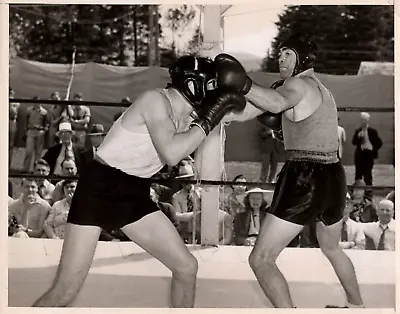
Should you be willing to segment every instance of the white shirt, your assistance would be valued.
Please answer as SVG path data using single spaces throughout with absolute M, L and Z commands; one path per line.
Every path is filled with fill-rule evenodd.
M 378 221 L 379 222 L 361 223 L 360 224 L 364 232 L 365 236 L 367 236 L 372 239 L 375 245 L 375 248 L 377 248 L 382 234 L 383 230 L 380 226 L 380 222 Z M 395 251 L 395 228 L 396 224 L 394 219 L 392 219 L 386 226 L 382 225 L 383 229 L 384 228 L 388 227 L 385 234 L 385 250 Z
M 355 246 L 350 248 L 353 249 L 365 249 L 365 237 L 361 223 L 359 223 L 349 218 L 348 218 L 346 222 L 345 221 L 347 228 L 347 238 L 348 238 L 347 242 L 354 242 Z M 346 242 L 342 242 L 341 246 L 344 248 L 349 248 Z
M 342 158 L 343 152 L 343 146 L 346 140 L 346 135 L 344 127 L 338 126 L 338 133 L 339 151 L 339 158 Z

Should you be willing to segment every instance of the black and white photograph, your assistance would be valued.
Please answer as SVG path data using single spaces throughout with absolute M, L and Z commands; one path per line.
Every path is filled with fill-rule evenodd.
M 154 4 L 80 3 L 8 3 L 8 100 L 8 154 L 3 159 L 8 162 L 8 233 L 4 242 L 7 279 L 6 308 L 28 308 L 167 309 L 274 309 L 364 310 L 368 314 L 383 308 L 393 313 L 396 307 L 395 186 L 395 6 L 389 1 L 367 1 L 363 4 L 293 4 L 282 1 L 226 4 Z

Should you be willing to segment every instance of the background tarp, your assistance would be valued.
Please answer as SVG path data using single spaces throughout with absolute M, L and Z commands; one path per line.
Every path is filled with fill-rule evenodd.
M 85 100 L 111 102 L 120 102 L 122 98 L 128 96 L 133 101 L 144 91 L 151 89 L 165 87 L 169 77 L 167 69 L 158 67 L 122 67 L 105 65 L 93 63 L 75 64 L 73 81 L 71 89 L 71 97 L 76 92 L 81 92 Z M 338 107 L 380 107 L 385 108 L 394 106 L 394 77 L 379 75 L 351 76 L 340 76 L 321 74 L 317 74 L 318 78 L 330 89 L 336 100 Z M 49 99 L 51 92 L 59 91 L 64 98 L 71 75 L 71 65 L 41 63 L 17 58 L 10 62 L 10 87 L 16 90 L 16 98 L 32 98 L 36 96 L 45 99 Z M 244 123 L 232 123 L 227 129 L 227 135 L 225 157 L 226 161 L 260 161 L 260 154 L 258 132 L 260 127 L 255 120 Z M 384 143 L 377 163 L 392 164 L 394 157 L 394 113 L 372 113 L 371 126 L 377 129 Z M 339 112 L 340 124 L 346 129 L 348 141 L 345 147 L 343 160 L 345 164 L 352 164 L 354 148 L 351 143 L 352 136 L 359 123 L 359 112 Z M 102 123 L 107 130 L 111 127 L 114 114 L 119 111 L 120 107 L 103 107 L 91 106 L 92 123 Z M 258 85 L 269 86 L 275 81 L 279 79 L 279 75 L 257 71 L 248 74 Z M 23 145 L 24 125 L 24 110 L 21 110 L 18 140 L 19 145 Z M 27 108 L 25 104 L 20 108 Z

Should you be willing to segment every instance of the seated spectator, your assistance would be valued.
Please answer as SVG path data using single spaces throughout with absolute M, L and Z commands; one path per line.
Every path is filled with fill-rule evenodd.
M 10 216 L 14 216 L 19 226 L 13 236 L 18 237 L 26 237 L 41 238 L 43 234 L 43 224 L 48 215 L 50 208 L 49 203 L 41 198 L 38 193 L 38 186 L 36 181 L 32 179 L 23 179 L 22 184 L 22 189 L 23 191 L 21 197 L 9 206 L 9 212 Z
M 378 221 L 376 222 L 362 223 L 361 225 L 367 240 L 370 239 L 371 247 L 368 246 L 367 249 L 384 250 L 395 251 L 395 220 L 393 219 L 394 211 L 394 204 L 390 200 L 384 199 L 379 202 L 377 211 L 378 217 Z
M 45 200 L 46 200 L 50 205 L 52 201 L 52 197 L 55 187 L 55 186 L 46 179 L 44 178 L 39 178 L 41 179 L 37 179 L 38 188 L 38 192 L 41 198 Z M 50 167 L 48 163 L 44 160 L 40 158 L 35 165 L 34 172 L 34 174 L 42 176 L 48 176 L 50 171 Z
M 32 159 L 33 157 L 33 164 L 35 164 L 37 160 L 39 160 L 43 150 L 45 138 L 49 125 L 47 110 L 38 103 L 34 103 L 32 106 L 27 109 L 26 116 L 27 133 L 26 146 L 24 164 L 24 171 L 29 172 L 31 168 Z M 38 97 L 34 97 L 34 100 L 38 100 Z
M 245 212 L 239 212 L 236 216 L 234 224 L 234 239 L 235 245 L 239 245 L 252 246 L 254 245 L 258 235 L 259 235 L 261 226 L 265 218 L 267 211 L 267 207 L 268 205 L 264 199 L 264 193 L 270 192 L 270 191 L 259 189 L 261 188 L 253 188 L 246 192 L 246 196 L 244 200 L 245 208 Z
M 247 191 L 247 187 L 244 185 L 233 185 L 232 188 L 232 192 L 228 199 L 228 205 L 229 203 L 228 212 L 235 220 L 235 218 L 238 213 L 245 212 L 245 208 L 244 199 L 246 195 L 245 192 Z M 241 174 L 236 176 L 233 180 L 233 182 L 247 182 L 245 177 Z
M 346 201 L 346 206 L 344 210 L 343 224 L 342 228 L 341 239 L 339 243 L 339 246 L 344 249 L 365 249 L 365 236 L 361 224 L 356 222 L 350 218 L 349 219 L 350 214 L 353 210 L 353 203 L 351 202 L 351 198 L 349 194 L 347 194 Z
M 69 122 L 64 122 L 59 124 L 59 130 L 56 135 L 61 139 L 61 143 L 50 147 L 42 159 L 46 160 L 50 167 L 50 174 L 58 175 L 62 175 L 61 163 L 66 159 L 74 159 L 76 165 L 79 173 L 79 171 L 83 163 L 83 149 L 72 143 L 72 137 L 74 133 Z
M 172 204 L 172 190 L 168 187 L 161 184 L 156 183 L 152 183 L 151 186 L 151 187 L 157 194 L 159 198 L 159 201 L 163 203 L 167 203 Z
M 65 232 L 65 228 L 67 224 L 67 220 L 69 211 L 71 204 L 72 198 L 76 188 L 77 183 L 74 181 L 64 180 L 62 186 L 65 197 L 61 200 L 54 203 L 47 218 L 44 223 L 43 227 L 46 237 L 52 239 L 64 239 Z
M 87 148 L 84 152 L 84 158 L 85 164 L 87 164 L 91 161 L 92 161 L 95 155 L 98 148 L 101 144 L 103 140 L 107 133 L 104 132 L 104 126 L 101 124 L 94 124 L 92 127 L 91 131 L 87 135 Z
M 357 222 L 370 222 L 377 221 L 378 218 L 376 214 L 376 207 L 374 203 L 365 197 L 365 189 L 364 191 L 365 184 L 363 180 L 359 179 L 354 182 L 353 186 L 353 190 L 351 195 L 352 197 L 352 201 L 354 209 L 350 214 L 351 219 Z
M 77 168 L 73 159 L 67 159 L 62 162 L 62 175 L 65 176 L 75 176 L 77 173 Z M 52 205 L 56 202 L 65 198 L 63 186 L 64 184 L 64 180 L 60 180 L 55 186 L 55 188 L 53 192 L 52 201 Z
M 161 202 L 158 194 L 157 193 L 155 189 L 151 188 L 150 189 L 150 198 L 156 203 L 158 207 L 168 218 L 173 224 L 178 231 L 179 229 L 179 222 L 176 216 L 176 213 L 174 208 L 171 204 L 167 203 Z
M 386 199 L 387 199 L 393 202 L 394 206 L 395 204 L 395 191 L 393 191 L 389 193 L 386 197 Z M 393 219 L 395 219 L 395 209 L 394 207 L 394 212 Z
M 69 120 L 74 131 L 74 141 L 78 147 L 84 148 L 85 146 L 86 137 L 91 117 L 91 113 L 89 107 L 78 104 L 73 105 L 69 105 L 68 110 Z M 76 93 L 73 100 L 78 102 L 83 101 L 83 95 L 80 93 Z

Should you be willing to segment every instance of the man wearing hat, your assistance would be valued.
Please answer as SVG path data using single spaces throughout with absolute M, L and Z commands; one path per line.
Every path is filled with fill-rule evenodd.
M 104 126 L 101 124 L 93 124 L 91 131 L 87 135 L 88 138 L 87 143 L 87 148 L 84 152 L 84 160 L 85 164 L 86 164 L 91 161 L 94 157 L 98 148 L 101 144 L 103 140 L 107 133 L 104 130 Z
M 56 134 L 59 139 L 61 143 L 55 145 L 49 148 L 45 154 L 42 159 L 44 159 L 49 164 L 50 168 L 50 174 L 62 175 L 62 170 L 61 163 L 66 159 L 73 159 L 76 165 L 79 173 L 81 167 L 83 163 L 83 149 L 76 144 L 72 143 L 72 139 L 74 132 L 69 121 L 60 123 L 58 132 Z
M 178 191 L 173 195 L 172 200 L 172 205 L 174 206 L 177 218 L 180 223 L 179 231 L 182 237 L 187 243 L 191 243 L 191 235 L 193 231 L 193 219 L 199 219 L 198 216 L 201 210 L 201 192 L 200 188 L 194 186 L 194 184 L 188 183 L 182 183 L 182 189 Z M 186 164 L 178 168 L 178 176 L 174 179 L 179 179 L 194 180 L 194 173 L 193 168 L 190 164 Z

